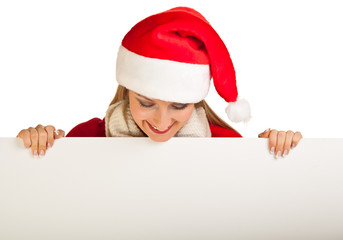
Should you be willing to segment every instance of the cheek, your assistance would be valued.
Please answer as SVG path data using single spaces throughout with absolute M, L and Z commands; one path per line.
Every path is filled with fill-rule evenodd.
M 174 115 L 174 119 L 179 122 L 186 123 L 188 121 L 192 114 L 194 108 L 192 107 L 190 107 L 184 110 L 180 110 L 182 111 L 174 110 L 176 111 Z
M 134 103 L 130 104 L 130 110 L 133 117 L 136 122 L 139 120 L 144 120 L 148 118 L 150 114 L 149 111 L 148 111 L 144 109 L 138 103 L 132 102 Z

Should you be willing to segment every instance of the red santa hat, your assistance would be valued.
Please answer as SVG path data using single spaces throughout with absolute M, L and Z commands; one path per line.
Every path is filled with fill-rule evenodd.
M 185 7 L 177 7 L 149 17 L 136 24 L 125 36 L 119 49 L 117 60 L 116 77 L 119 84 L 144 96 L 171 102 L 188 103 L 196 103 L 204 99 L 208 95 L 211 77 L 218 93 L 224 100 L 230 103 L 226 111 L 230 120 L 236 122 L 250 120 L 250 106 L 244 99 L 237 101 L 238 97 L 235 72 L 228 50 L 222 40 L 206 19 L 198 12 L 193 9 Z

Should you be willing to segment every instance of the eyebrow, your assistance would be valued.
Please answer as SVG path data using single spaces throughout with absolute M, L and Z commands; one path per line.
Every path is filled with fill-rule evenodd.
M 137 93 L 136 92 L 137 95 L 149 101 L 152 101 L 153 103 L 153 100 L 146 97 Z M 187 105 L 189 104 L 185 103 L 172 102 L 172 104 Z
M 147 99 L 145 100 L 153 101 L 153 100 L 146 97 L 137 93 L 136 94 L 141 97 Z

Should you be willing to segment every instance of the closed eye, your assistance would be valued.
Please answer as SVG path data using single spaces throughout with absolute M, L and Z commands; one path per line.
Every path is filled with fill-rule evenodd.
M 174 109 L 179 110 L 185 109 L 188 105 L 189 104 L 174 104 L 172 105 Z
M 155 104 L 144 103 L 139 100 L 138 101 L 140 105 L 141 106 L 147 108 L 153 107 L 154 105 Z
M 174 103 L 170 105 L 173 109 L 178 110 L 182 110 L 184 109 L 189 105 L 187 104 Z M 154 106 L 156 104 L 154 103 L 149 103 L 141 100 L 137 98 L 138 103 L 139 101 L 140 106 L 146 108 L 150 108 Z

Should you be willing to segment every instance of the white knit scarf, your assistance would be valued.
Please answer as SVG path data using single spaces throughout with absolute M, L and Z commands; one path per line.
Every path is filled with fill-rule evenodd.
M 129 102 L 127 98 L 126 100 L 120 101 L 108 107 L 105 118 L 105 123 L 106 137 L 146 137 L 146 135 L 138 126 L 135 122 L 133 118 L 129 106 Z M 177 137 L 211 137 L 211 133 L 205 111 L 202 107 L 194 108 L 192 115 L 186 124 L 173 136 Z

